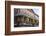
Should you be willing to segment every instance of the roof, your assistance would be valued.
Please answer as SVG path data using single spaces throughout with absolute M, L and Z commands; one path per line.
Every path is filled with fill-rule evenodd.
M 34 11 L 33 9 L 26 9 L 31 12 L 32 10 L 32 13 L 36 15 L 38 17 L 39 17 Z

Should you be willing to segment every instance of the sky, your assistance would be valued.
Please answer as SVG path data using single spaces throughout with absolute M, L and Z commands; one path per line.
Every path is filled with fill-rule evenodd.
M 36 8 L 34 9 L 33 9 L 36 14 L 39 15 L 40 10 Z

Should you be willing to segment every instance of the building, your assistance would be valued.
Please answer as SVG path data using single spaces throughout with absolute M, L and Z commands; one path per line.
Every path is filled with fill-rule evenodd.
M 17 8 L 19 9 L 14 9 L 14 23 L 16 27 L 16 25 L 21 26 L 19 25 L 24 26 L 34 26 L 34 25 L 39 23 L 39 16 L 35 13 L 34 13 L 33 9 L 23 9 Z

